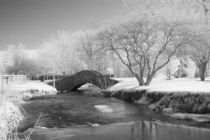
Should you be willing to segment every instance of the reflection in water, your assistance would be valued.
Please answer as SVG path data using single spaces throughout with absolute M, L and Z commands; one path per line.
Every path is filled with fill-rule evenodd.
M 131 131 L 133 138 L 133 140 L 209 140 L 210 136 L 210 130 L 206 129 L 191 127 L 184 126 L 180 125 L 176 125 L 166 124 L 158 122 L 144 121 L 138 121 L 140 122 L 135 122 L 131 127 Z
M 111 113 L 115 111 L 110 107 L 107 105 L 96 105 L 94 106 L 98 111 L 106 113 Z
M 169 124 L 165 123 L 150 121 L 139 121 L 135 122 L 121 123 L 116 123 L 102 126 L 92 127 L 75 128 L 57 129 L 38 129 L 32 134 L 31 139 L 32 140 L 58 140 L 62 139 L 67 140 L 209 140 L 210 136 L 210 129 L 192 127 L 186 126 Z

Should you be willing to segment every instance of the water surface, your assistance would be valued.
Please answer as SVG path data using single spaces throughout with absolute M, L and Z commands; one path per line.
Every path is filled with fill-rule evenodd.
M 117 123 L 106 125 L 94 127 L 89 127 L 77 128 L 71 129 L 73 128 L 63 129 L 38 129 L 32 134 L 31 139 L 32 140 L 209 140 L 210 136 L 210 129 L 192 127 L 172 124 L 163 123 L 154 121 L 136 121 L 138 122 Z
M 164 137 L 174 139 L 174 140 L 182 138 L 196 140 L 192 138 L 201 138 L 205 140 L 210 133 L 209 129 L 199 128 L 202 127 L 210 128 L 210 124 L 206 123 L 198 123 L 191 121 L 182 121 L 174 119 L 160 113 L 156 113 L 150 110 L 145 106 L 137 105 L 113 98 L 97 97 L 82 94 L 79 92 L 73 92 L 69 94 L 60 94 L 34 98 L 22 106 L 25 111 L 26 117 L 21 123 L 18 129 L 20 133 L 24 131 L 26 132 L 19 135 L 23 135 L 28 132 L 24 130 L 33 128 L 41 112 L 42 116 L 38 122 L 38 127 L 32 136 L 32 140 L 42 139 L 43 140 L 60 139 L 64 137 L 68 139 L 82 139 L 86 138 L 92 140 L 96 140 L 100 138 L 108 139 L 123 140 L 131 140 L 135 139 L 144 140 L 165 140 Z M 195 127 L 188 127 L 193 126 Z

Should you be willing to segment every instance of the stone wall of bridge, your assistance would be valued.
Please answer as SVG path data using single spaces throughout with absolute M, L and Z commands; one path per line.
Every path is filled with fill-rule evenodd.
M 117 83 L 118 83 L 118 81 L 108 78 L 106 77 L 108 76 L 104 76 L 98 72 L 97 71 L 83 70 L 71 76 L 67 76 L 60 80 L 55 81 L 55 87 L 58 91 L 62 92 L 65 91 L 69 91 L 76 90 L 81 86 L 87 83 L 90 83 L 97 86 L 102 89 L 106 89 L 106 88 L 111 86 Z M 53 85 L 53 82 L 48 83 L 51 85 Z

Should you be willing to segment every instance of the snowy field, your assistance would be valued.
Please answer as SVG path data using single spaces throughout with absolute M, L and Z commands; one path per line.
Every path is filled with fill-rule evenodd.
M 19 82 L 13 83 L 6 85 L 5 85 L 4 89 L 4 93 L 6 96 L 13 97 L 21 97 L 25 99 L 27 99 L 33 97 L 47 95 L 52 94 L 56 94 L 57 90 L 51 86 L 46 84 L 46 83 L 41 82 L 37 81 L 28 81 L 24 82 Z
M 119 81 L 120 81 L 119 83 L 110 88 L 109 87 L 109 91 L 126 90 L 141 90 L 145 89 L 152 92 L 153 91 L 157 91 L 169 93 L 174 92 L 182 92 L 201 93 L 209 93 L 210 95 L 210 82 L 209 78 L 204 82 L 200 81 L 199 79 L 191 78 L 182 78 L 170 80 L 166 80 L 158 78 L 155 78 L 149 86 L 138 86 L 138 83 L 136 79 L 134 78 L 114 78 Z
M 13 90 L 19 91 L 30 90 L 46 91 L 47 93 L 47 91 L 50 92 L 56 92 L 56 89 L 49 85 L 48 85 L 45 83 L 37 81 L 28 81 L 26 82 L 19 82 L 11 84 L 9 87 Z

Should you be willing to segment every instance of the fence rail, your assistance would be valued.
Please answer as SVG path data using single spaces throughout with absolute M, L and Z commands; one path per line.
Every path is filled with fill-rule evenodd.
M 0 94 L 4 94 L 4 91 L 7 86 L 11 83 L 16 82 L 23 82 L 27 80 L 28 80 L 28 79 L 27 75 L 0 75 Z
M 0 79 L 1 81 L 5 81 L 6 83 L 11 82 L 23 82 L 27 80 L 27 78 L 28 80 L 27 75 L 0 75 Z

